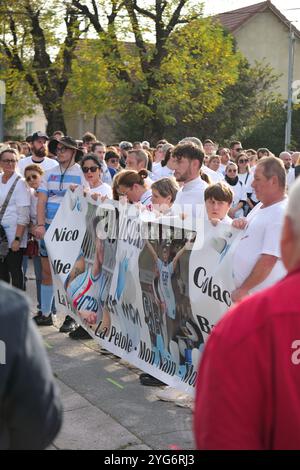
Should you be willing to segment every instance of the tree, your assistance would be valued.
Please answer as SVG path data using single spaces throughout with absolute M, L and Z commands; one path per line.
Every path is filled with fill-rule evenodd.
M 250 129 L 245 134 L 243 138 L 243 145 L 248 148 L 253 147 L 251 148 L 267 147 L 276 155 L 283 151 L 285 146 L 285 129 L 287 114 L 286 103 L 279 99 L 278 101 L 269 105 L 264 116 L 257 120 L 256 125 Z M 291 149 L 300 149 L 300 106 L 295 105 L 293 110 L 292 131 Z
M 0 9 L 3 20 L 0 43 L 0 53 L 10 69 L 16 72 L 17 80 L 21 77 L 28 83 L 42 106 L 48 122 L 47 131 L 51 135 L 57 128 L 66 132 L 62 106 L 62 99 L 72 71 L 72 61 L 77 43 L 82 33 L 80 29 L 80 20 L 73 1 L 62 1 L 53 0 L 46 5 L 39 0 L 23 0 L 13 1 L 1 0 Z
M 212 111 L 222 100 L 222 93 L 227 86 L 234 83 L 237 78 L 237 68 L 240 56 L 234 52 L 232 38 L 225 33 L 221 27 L 210 20 L 201 18 L 201 8 L 189 0 L 159 0 L 148 2 L 147 9 L 143 8 L 137 0 L 111 1 L 111 8 L 105 17 L 97 2 L 84 2 L 75 0 L 74 4 L 93 26 L 103 44 L 103 54 L 111 79 L 117 78 L 113 99 L 120 98 L 118 104 L 120 113 L 124 116 L 123 123 L 124 132 L 134 138 L 148 137 L 154 140 L 163 136 L 166 126 L 171 125 L 175 126 L 178 121 L 174 117 L 174 112 L 179 105 L 181 121 L 191 121 L 195 116 L 199 119 L 205 112 Z M 124 47 L 124 42 L 130 31 L 135 42 L 129 48 Z M 119 28 L 121 20 L 123 28 Z M 129 60 L 131 49 L 132 55 Z

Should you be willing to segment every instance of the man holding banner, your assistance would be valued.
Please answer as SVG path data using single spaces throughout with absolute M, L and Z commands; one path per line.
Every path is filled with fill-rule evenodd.
M 257 205 L 250 213 L 246 221 L 247 226 L 245 232 L 238 245 L 234 254 L 233 265 L 234 275 L 237 287 L 232 293 L 232 299 L 235 303 L 240 300 L 250 292 L 258 291 L 273 284 L 285 275 L 285 270 L 280 259 L 280 237 L 287 200 L 285 192 L 286 188 L 286 174 L 282 161 L 275 157 L 265 157 L 259 161 L 256 167 L 254 179 L 252 185 L 261 204 Z M 233 226 L 238 226 L 239 222 L 233 222 Z

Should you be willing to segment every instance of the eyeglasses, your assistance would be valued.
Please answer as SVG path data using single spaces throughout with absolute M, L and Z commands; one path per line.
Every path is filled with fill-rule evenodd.
M 237 173 L 237 170 L 235 169 L 229 169 L 228 168 L 227 173 Z
M 1 160 L 2 163 L 9 164 L 16 164 L 17 162 L 17 160 L 13 159 L 8 159 L 4 160 Z
M 28 176 L 26 177 L 26 181 L 28 182 L 32 180 L 36 180 L 38 179 L 38 175 L 34 174 L 30 176 Z
M 63 146 L 61 147 L 57 147 L 56 152 L 59 153 L 66 153 L 64 152 L 70 148 Z
M 82 167 L 83 174 L 84 172 L 85 174 L 89 172 L 90 170 L 93 174 L 94 173 L 99 169 L 101 169 L 97 166 L 92 166 L 94 167 Z
M 247 159 L 241 159 L 237 162 L 243 164 L 245 163 L 248 163 L 250 161 Z
M 117 190 L 119 196 L 127 196 L 127 195 L 132 188 L 127 188 L 129 189 L 125 192 L 121 192 L 120 190 Z

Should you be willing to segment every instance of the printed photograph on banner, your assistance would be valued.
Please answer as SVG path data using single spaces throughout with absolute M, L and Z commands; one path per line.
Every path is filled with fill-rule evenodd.
M 145 240 L 145 244 L 139 258 L 139 275 L 142 293 L 145 321 L 148 328 L 150 344 L 141 344 L 139 356 L 142 360 L 150 357 L 153 366 L 157 366 L 165 372 L 175 375 L 184 380 L 192 366 L 194 354 L 198 356 L 199 349 L 203 343 L 203 338 L 200 328 L 194 319 L 189 297 L 189 270 L 190 258 L 196 234 L 192 231 L 185 230 L 183 237 L 178 237 L 175 228 L 168 226 L 167 234 L 161 225 L 156 224 L 159 232 L 159 237 L 155 237 Z M 173 364 L 174 371 L 163 370 L 162 364 L 169 365 Z
M 139 211 L 133 206 L 127 210 L 123 210 L 119 207 L 118 215 L 117 248 L 114 255 L 115 267 L 110 280 L 110 286 L 107 304 L 111 318 L 111 328 L 110 333 L 107 339 L 108 343 L 105 347 L 112 348 L 119 355 L 130 353 L 135 354 L 138 349 L 141 337 L 143 336 L 143 320 L 142 295 L 141 296 L 138 274 L 138 262 L 140 252 L 144 245 L 141 230 L 142 222 L 139 216 Z
M 109 289 L 109 285 L 114 267 L 114 259 L 113 247 L 115 243 L 110 243 L 103 232 L 105 227 L 101 222 L 107 218 L 107 209 L 103 208 L 88 202 L 88 209 L 86 215 L 86 232 L 79 252 L 76 260 L 64 284 L 68 300 L 83 324 L 94 331 L 97 329 L 103 330 L 108 333 L 110 326 L 110 317 L 106 305 L 107 297 Z

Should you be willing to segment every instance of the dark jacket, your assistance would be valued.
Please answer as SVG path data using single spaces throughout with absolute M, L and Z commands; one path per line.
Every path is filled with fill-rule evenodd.
M 0 449 L 43 449 L 51 443 L 59 431 L 62 420 L 62 409 L 57 386 L 54 381 L 50 366 L 40 337 L 29 314 L 29 305 L 24 295 L 19 291 L 0 281 Z

